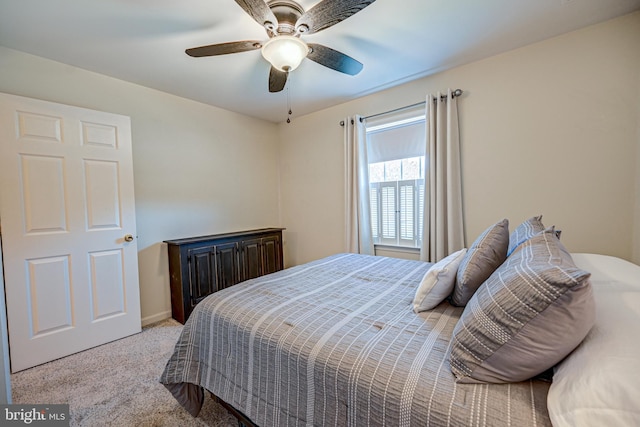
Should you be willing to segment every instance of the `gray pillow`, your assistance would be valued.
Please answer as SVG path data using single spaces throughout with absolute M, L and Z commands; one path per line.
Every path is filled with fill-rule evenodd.
M 454 290 L 450 299 L 451 304 L 458 306 L 465 306 L 479 286 L 505 261 L 509 240 L 509 232 L 508 227 L 509 223 L 507 219 L 504 219 L 488 228 L 476 239 L 467 252 L 460 265 L 458 270 Z
M 509 238 L 509 245 L 507 255 L 508 256 L 521 244 L 540 232 L 544 231 L 545 227 L 541 221 L 542 215 L 530 218 L 522 223 L 514 229 Z M 559 231 L 558 236 L 559 238 Z
M 492 275 L 473 296 L 466 307 L 454 330 L 450 348 L 450 365 L 458 383 L 502 383 L 526 380 L 545 371 L 560 361 L 579 345 L 595 322 L 595 304 L 589 279 L 590 273 L 576 267 L 570 255 L 557 238 L 554 229 L 550 228 L 538 234 L 520 245 L 516 250 Z

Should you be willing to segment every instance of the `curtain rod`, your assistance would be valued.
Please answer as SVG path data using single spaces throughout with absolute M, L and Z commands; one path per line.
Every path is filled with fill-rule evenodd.
M 363 117 L 360 120 L 376 117 L 387 114 L 401 111 L 422 105 L 426 104 L 426 100 L 421 102 L 417 103 L 406 106 L 401 107 L 391 110 Z M 452 96 L 455 97 L 461 96 L 463 92 L 461 89 L 456 89 L 452 92 Z M 444 100 L 448 97 L 445 95 L 441 95 L 439 99 Z M 340 121 L 340 126 L 344 126 L 344 121 Z

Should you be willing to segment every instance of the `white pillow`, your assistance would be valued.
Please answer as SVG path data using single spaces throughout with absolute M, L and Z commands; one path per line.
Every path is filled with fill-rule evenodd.
M 547 402 L 550 418 L 554 427 L 577 426 L 583 427 L 640 426 L 640 312 L 640 266 L 609 256 L 586 254 L 572 254 L 574 260 L 578 266 L 592 273 L 591 279 L 596 305 L 596 323 L 583 342 L 564 360 L 556 367 Z
M 426 273 L 416 291 L 413 303 L 413 308 L 416 313 L 432 309 L 438 305 L 446 298 L 450 295 L 454 288 L 458 268 L 468 249 L 464 248 L 447 256 L 432 266 Z

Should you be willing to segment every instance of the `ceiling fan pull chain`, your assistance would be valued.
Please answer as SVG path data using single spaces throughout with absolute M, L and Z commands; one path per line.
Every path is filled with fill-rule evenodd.
M 290 95 L 291 79 L 289 79 L 289 83 L 287 87 L 287 102 L 288 112 L 287 123 L 291 123 L 291 118 L 290 120 L 292 113 Z

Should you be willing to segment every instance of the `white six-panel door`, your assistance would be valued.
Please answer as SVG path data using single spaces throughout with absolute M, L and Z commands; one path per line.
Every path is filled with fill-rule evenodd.
M 128 117 L 0 93 L 0 220 L 12 373 L 27 368 L 139 332 L 141 328 L 130 125 Z

